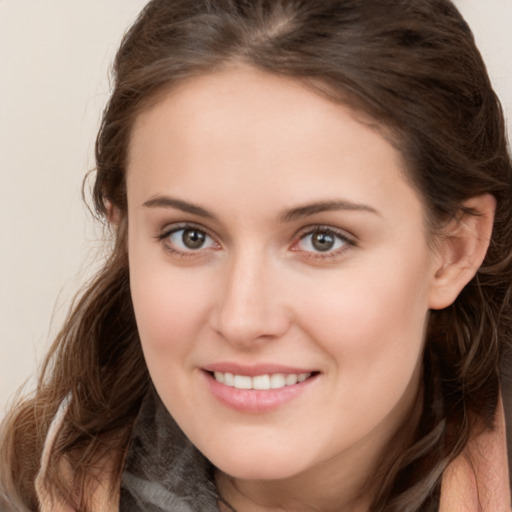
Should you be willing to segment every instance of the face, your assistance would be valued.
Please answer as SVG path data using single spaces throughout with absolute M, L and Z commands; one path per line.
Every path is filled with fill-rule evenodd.
M 422 201 L 406 180 L 400 153 L 375 129 L 362 122 L 348 107 L 337 105 L 294 82 L 247 68 L 235 68 L 192 79 L 173 90 L 137 118 L 132 137 L 127 175 L 130 274 L 132 295 L 142 345 L 151 377 L 165 405 L 191 440 L 222 471 L 242 479 L 283 479 L 328 468 L 331 473 L 349 460 L 368 460 L 380 452 L 410 412 L 417 395 L 431 282 L 437 262 L 428 245 Z

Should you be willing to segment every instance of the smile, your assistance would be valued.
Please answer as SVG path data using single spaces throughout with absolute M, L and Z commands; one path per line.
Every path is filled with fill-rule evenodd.
M 287 386 L 291 386 L 306 381 L 313 373 L 285 374 L 281 373 L 257 375 L 257 376 L 240 375 L 226 372 L 227 373 L 216 371 L 213 374 L 215 380 L 220 383 L 233 388 L 245 390 L 262 390 L 279 389 Z

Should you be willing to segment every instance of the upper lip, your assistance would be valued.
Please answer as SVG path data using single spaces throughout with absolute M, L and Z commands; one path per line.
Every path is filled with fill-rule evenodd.
M 294 367 L 271 363 L 265 363 L 250 365 L 246 365 L 233 362 L 218 362 L 202 367 L 203 370 L 209 372 L 214 372 L 231 373 L 237 375 L 252 376 L 250 377 L 269 374 L 293 374 L 312 373 L 316 370 L 305 368 Z

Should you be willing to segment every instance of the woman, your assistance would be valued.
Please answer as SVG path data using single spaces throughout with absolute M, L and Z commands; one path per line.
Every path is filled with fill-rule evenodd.
M 449 1 L 179 1 L 150 1 L 123 41 L 116 59 L 114 88 L 97 141 L 96 209 L 113 225 L 115 242 L 111 258 L 74 307 L 47 360 L 35 398 L 19 405 L 3 425 L 2 486 L 6 510 L 337 510 L 509 510 L 500 373 L 510 340 L 512 170 L 501 111 L 467 25 Z

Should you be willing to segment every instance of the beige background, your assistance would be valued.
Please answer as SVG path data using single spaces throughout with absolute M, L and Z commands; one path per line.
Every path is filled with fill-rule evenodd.
M 0 411 L 0 415 L 17 388 L 34 373 L 50 341 L 60 326 L 71 297 L 99 260 L 101 253 L 101 229 L 97 229 L 81 200 L 80 193 L 83 176 L 93 165 L 94 140 L 102 108 L 108 96 L 107 70 L 122 33 L 147 0 L 0 0 Z M 477 41 L 486 60 L 496 89 L 502 98 L 512 133 L 512 0 L 457 0 L 457 4 L 474 30 Z

